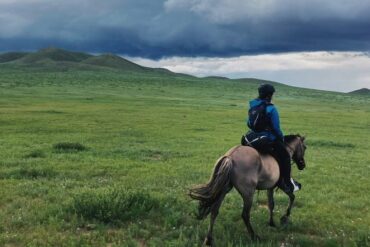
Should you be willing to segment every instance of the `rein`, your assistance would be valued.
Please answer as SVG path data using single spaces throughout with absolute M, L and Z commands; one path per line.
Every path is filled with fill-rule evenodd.
M 290 158 L 293 158 L 295 152 L 295 148 L 294 150 L 290 145 L 286 143 L 285 145 L 289 150 L 291 154 L 292 157 Z
M 292 149 L 292 146 L 287 143 L 285 145 L 290 152 L 291 160 L 294 162 L 298 165 L 302 165 L 304 164 L 304 160 L 303 158 L 297 159 L 295 152 L 296 151 L 293 147 Z

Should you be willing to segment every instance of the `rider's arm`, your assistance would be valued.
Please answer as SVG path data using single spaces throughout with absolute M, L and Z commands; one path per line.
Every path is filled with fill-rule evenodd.
M 247 126 L 250 128 L 248 129 L 252 129 L 249 117 L 248 116 L 246 120 Z
M 272 127 L 275 134 L 277 138 L 283 141 L 284 136 L 282 131 L 280 127 L 279 113 L 275 107 L 274 106 L 271 110 L 270 114 L 271 114 Z

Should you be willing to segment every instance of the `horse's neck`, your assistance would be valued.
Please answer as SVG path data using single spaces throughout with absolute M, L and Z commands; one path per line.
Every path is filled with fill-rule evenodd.
M 298 143 L 296 139 L 295 139 L 290 142 L 285 144 L 285 147 L 291 158 L 292 158 L 296 150 Z

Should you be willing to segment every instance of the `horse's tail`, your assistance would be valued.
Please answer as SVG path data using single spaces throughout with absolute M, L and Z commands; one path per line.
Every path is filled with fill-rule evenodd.
M 232 189 L 232 185 L 230 179 L 230 173 L 232 166 L 232 159 L 228 156 L 222 156 L 216 163 L 212 176 L 207 184 L 200 185 L 192 189 L 190 189 L 189 194 L 191 198 L 199 201 L 198 214 L 198 219 L 204 219 L 209 214 L 214 203 L 216 203 L 220 198 L 220 197 L 228 192 Z

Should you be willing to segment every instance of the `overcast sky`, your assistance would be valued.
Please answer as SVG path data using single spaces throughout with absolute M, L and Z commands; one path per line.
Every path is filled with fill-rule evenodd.
M 147 64 L 162 65 L 174 70 L 202 75 L 214 74 L 235 77 L 251 76 L 274 80 L 302 86 L 343 91 L 355 89 L 359 87 L 370 87 L 369 72 L 370 30 L 370 0 L 179 0 L 65 0 L 61 1 L 49 0 L 0 0 L 0 51 L 21 50 L 35 50 L 48 46 L 52 46 L 95 53 L 110 52 L 132 57 Z
M 370 89 L 370 58 L 367 54 L 359 52 L 298 52 L 294 53 L 270 54 L 242 56 L 229 58 L 213 58 L 199 57 L 195 58 L 177 57 L 164 58 L 159 60 L 155 60 L 140 58 L 130 58 L 130 60 L 142 65 L 150 67 L 163 67 L 172 71 L 200 76 L 200 77 L 213 75 L 220 76 L 225 76 L 231 78 L 257 78 L 281 82 L 289 85 L 333 91 L 347 92 L 366 87 Z

